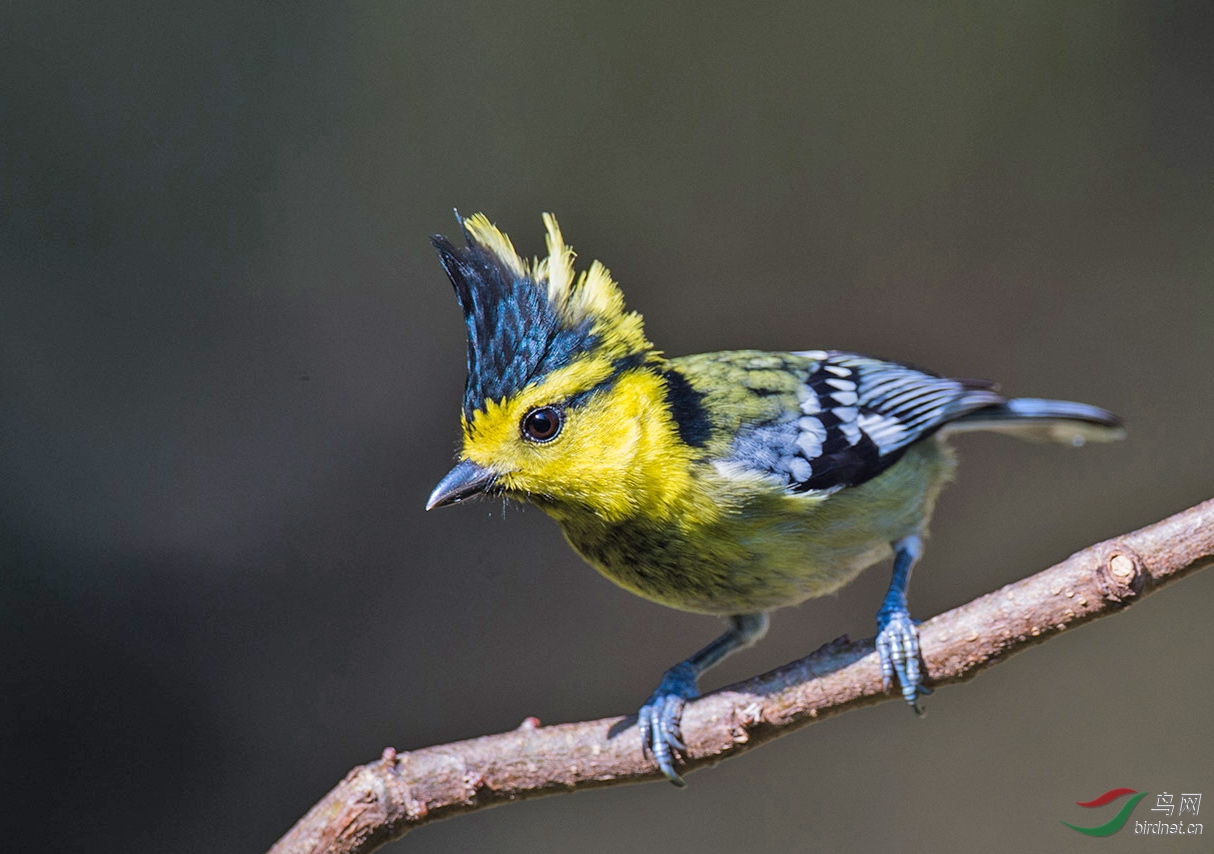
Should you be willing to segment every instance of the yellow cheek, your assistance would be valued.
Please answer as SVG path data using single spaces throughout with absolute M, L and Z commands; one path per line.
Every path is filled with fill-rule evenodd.
M 662 518 L 682 510 L 695 493 L 690 488 L 690 449 L 679 440 L 677 430 L 665 405 L 665 388 L 661 378 L 648 370 L 629 371 L 578 407 L 566 409 L 566 419 L 559 436 L 547 443 L 532 443 L 522 436 L 518 423 L 534 407 L 561 402 L 596 384 L 612 370 L 609 362 L 584 360 L 554 373 L 543 383 L 523 391 L 512 400 L 486 406 L 465 429 L 464 457 L 498 472 L 500 485 L 519 498 L 535 500 L 558 517 L 565 507 L 575 512 L 590 511 L 613 522 L 637 514 Z
M 463 457 L 499 472 L 503 477 L 544 465 L 544 460 L 554 457 L 554 449 L 568 442 L 569 424 L 565 424 L 558 438 L 546 444 L 534 444 L 523 438 L 520 427 L 523 417 L 534 408 L 551 404 L 560 404 L 579 391 L 593 387 L 611 373 L 611 363 L 605 359 L 583 358 L 550 374 L 543 382 L 526 388 L 510 399 L 503 401 L 487 401 L 483 409 L 477 411 L 470 422 L 465 419 L 463 424 L 464 442 Z
M 592 399 L 584 408 L 570 415 L 565 442 L 541 450 L 553 452 L 526 472 L 530 490 L 547 494 L 594 511 L 599 516 L 612 521 L 639 514 L 661 519 L 681 508 L 690 495 L 690 459 L 687 447 L 677 440 L 677 432 L 664 405 L 664 389 L 659 378 L 648 372 L 626 374 L 607 392 Z
M 524 474 L 532 490 L 577 503 L 594 505 L 600 513 L 613 517 L 625 514 L 634 502 L 628 486 L 635 478 L 635 461 L 642 428 L 632 413 L 607 407 L 608 399 L 598 399 L 580 410 L 570 412 L 561 435 L 549 445 L 536 447 Z

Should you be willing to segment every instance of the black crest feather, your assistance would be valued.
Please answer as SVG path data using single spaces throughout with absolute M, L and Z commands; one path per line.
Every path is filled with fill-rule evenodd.
M 454 287 L 467 327 L 467 376 L 463 404 L 464 416 L 469 419 L 489 401 L 506 398 L 554 369 L 570 362 L 580 352 L 594 347 L 595 340 L 589 318 L 569 326 L 549 300 L 546 285 L 536 281 L 521 259 L 510 250 L 511 257 L 503 257 L 509 245 L 503 237 L 504 246 L 492 246 L 474 239 L 463 219 L 456 214 L 467 243 L 462 249 L 440 234 L 430 238 Z

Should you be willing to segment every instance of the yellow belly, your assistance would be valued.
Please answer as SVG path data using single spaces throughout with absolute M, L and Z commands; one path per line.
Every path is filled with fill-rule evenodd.
M 727 482 L 713 483 L 707 488 L 721 491 L 715 506 L 732 508 L 711 519 L 683 518 L 659 526 L 635 519 L 608 526 L 582 517 L 555 513 L 571 545 L 593 566 L 617 584 L 645 598 L 681 610 L 721 615 L 771 610 L 830 593 L 854 579 L 865 568 L 891 555 L 891 542 L 924 530 L 939 492 L 954 468 L 953 454 L 936 439 L 914 444 L 900 461 L 873 480 L 825 496 L 809 493 L 792 495 L 779 490 L 753 490 L 748 495 L 726 494 L 731 488 Z

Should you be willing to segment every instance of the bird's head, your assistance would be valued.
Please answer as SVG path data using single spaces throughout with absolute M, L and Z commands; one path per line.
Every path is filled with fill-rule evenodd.
M 659 494 L 678 485 L 678 476 L 667 470 L 686 462 L 668 446 L 677 443 L 677 430 L 668 403 L 672 384 L 667 363 L 644 336 L 641 316 L 625 310 L 622 293 L 599 261 L 575 276 L 573 251 L 565 244 L 555 218 L 545 214 L 548 256 L 528 262 L 517 254 L 509 238 L 480 213 L 460 220 L 466 244 L 462 249 L 440 235 L 432 238 L 463 310 L 467 331 L 467 371 L 462 420 L 463 445 L 459 464 L 437 485 L 426 506 L 434 508 L 487 492 L 534 502 L 553 514 L 590 511 L 606 519 L 618 519 L 636 511 L 638 502 L 667 501 Z

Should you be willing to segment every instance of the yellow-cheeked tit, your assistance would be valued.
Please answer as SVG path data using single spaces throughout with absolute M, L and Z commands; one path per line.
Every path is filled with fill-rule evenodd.
M 1004 397 L 988 382 L 945 378 L 898 363 L 837 351 L 772 352 L 743 350 L 667 358 L 646 339 L 640 315 L 625 310 L 621 292 L 599 261 L 579 275 L 554 217 L 545 214 L 548 256 L 528 263 L 516 253 L 509 239 L 480 214 L 459 219 L 467 245 L 461 249 L 440 235 L 432 238 L 464 313 L 468 342 L 460 461 L 432 492 L 428 509 L 490 492 L 537 505 L 558 522 L 571 546 L 605 577 L 638 595 L 671 608 L 728 617 L 728 630 L 705 648 L 670 669 L 638 714 L 642 742 L 667 778 L 682 785 L 674 765 L 684 704 L 699 695 L 698 679 L 708 668 L 764 635 L 770 610 L 836 591 L 868 566 L 893 555 L 892 580 L 877 615 L 877 649 L 887 688 L 896 677 L 906 701 L 916 708 L 922 686 L 916 624 L 908 614 L 906 591 L 937 495 L 954 470 L 954 456 L 943 440 L 950 434 L 980 429 L 1074 444 L 1123 436 L 1118 418 L 1103 409 L 1074 402 Z

